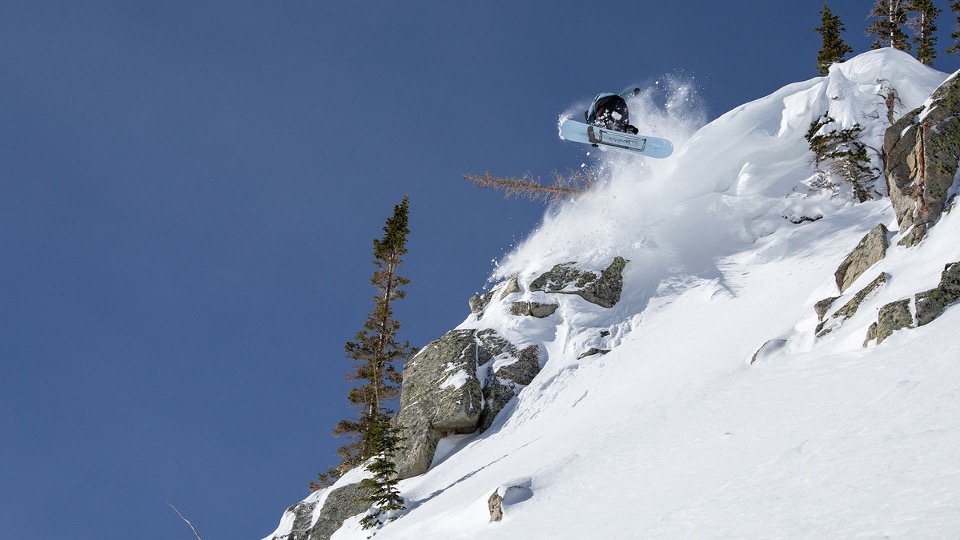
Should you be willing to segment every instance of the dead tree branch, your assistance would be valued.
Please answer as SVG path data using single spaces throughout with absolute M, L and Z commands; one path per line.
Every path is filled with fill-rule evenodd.
M 555 202 L 566 197 L 582 193 L 589 189 L 595 179 L 590 171 L 579 171 L 570 169 L 567 174 L 563 175 L 555 171 L 552 174 L 554 182 L 549 185 L 542 184 L 540 179 L 527 172 L 519 177 L 495 177 L 488 172 L 478 175 L 463 173 L 464 179 L 473 182 L 482 188 L 490 188 L 502 190 L 505 198 L 523 196 L 535 201 L 541 201 L 546 203 Z
M 167 502 L 167 503 L 180 517 L 184 522 L 186 522 L 193 532 L 197 540 L 202 540 L 202 539 L 190 521 L 175 507 L 171 503 Z

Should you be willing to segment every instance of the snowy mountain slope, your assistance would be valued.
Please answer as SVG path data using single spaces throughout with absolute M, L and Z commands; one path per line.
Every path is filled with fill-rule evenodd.
M 882 305 L 936 286 L 945 264 L 960 260 L 960 213 L 947 213 L 918 248 L 896 247 L 897 223 L 887 198 L 855 205 L 846 190 L 815 189 L 812 157 L 804 137 L 812 121 L 828 112 L 841 128 L 861 124 L 867 145 L 878 150 L 888 122 L 886 96 L 891 87 L 897 91 L 896 117 L 916 107 L 947 77 L 896 51 L 879 49 L 833 67 L 829 76 L 790 85 L 693 130 L 699 115 L 684 85 L 675 85 L 665 108 L 654 107 L 651 93 L 630 104 L 646 131 L 675 140 L 678 151 L 669 159 L 653 163 L 611 152 L 597 153 L 603 183 L 588 194 L 552 209 L 540 227 L 499 264 L 495 280 L 517 275 L 522 287 L 509 300 L 543 301 L 545 294 L 525 287 L 550 266 L 571 261 L 588 268 L 604 268 L 615 255 L 628 259 L 621 302 L 606 310 L 572 295 L 560 295 L 558 312 L 545 319 L 511 316 L 507 300 L 465 320 L 459 328 L 492 328 L 515 343 L 536 343 L 545 350 L 543 370 L 499 415 L 486 433 L 444 438 L 429 472 L 399 483 L 409 511 L 377 532 L 377 538 L 584 538 L 795 536 L 950 536 L 960 529 L 960 364 L 960 339 L 951 333 L 960 319 L 957 307 L 927 326 L 895 333 L 881 344 L 863 347 L 866 331 Z M 895 238 L 885 257 L 840 296 L 832 274 L 865 233 L 881 222 Z M 815 302 L 838 294 L 837 307 L 882 271 L 889 280 L 861 304 L 857 313 L 824 337 L 815 339 Z M 523 486 L 505 499 L 503 522 L 489 523 L 488 497 L 509 484 Z M 354 516 L 332 538 L 367 538 Z M 772 339 L 778 345 L 750 363 L 755 352 Z M 611 351 L 606 354 L 580 357 L 589 346 Z M 286 516 L 273 537 L 291 530 Z
M 841 344 L 782 356 L 751 367 L 747 363 L 752 352 L 775 328 L 789 326 L 809 310 L 783 309 L 783 305 L 811 308 L 806 293 L 833 272 L 815 256 L 823 246 L 812 239 L 799 254 L 765 263 L 724 261 L 729 282 L 703 281 L 676 296 L 658 300 L 620 346 L 607 355 L 566 363 L 562 371 L 523 392 L 508 418 L 421 477 L 402 485 L 414 510 L 379 533 L 387 538 L 606 538 L 720 536 L 846 536 L 850 535 L 943 536 L 960 527 L 957 443 L 960 437 L 955 371 L 960 345 L 939 340 L 944 328 L 960 321 L 956 311 L 933 326 L 895 336 L 875 349 L 849 348 Z M 530 477 L 532 497 L 508 508 L 503 523 L 489 524 L 485 498 L 500 485 L 518 476 Z M 699 327 L 709 331 L 692 336 Z

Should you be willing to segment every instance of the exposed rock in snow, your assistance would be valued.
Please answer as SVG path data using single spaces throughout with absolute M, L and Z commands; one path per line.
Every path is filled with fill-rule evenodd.
M 890 196 L 903 236 L 900 242 L 905 246 L 914 246 L 922 240 L 928 228 L 939 220 L 951 191 L 960 152 L 960 77 L 954 75 L 935 90 L 930 99 L 922 106 L 905 115 L 886 132 L 883 146 L 886 159 L 886 175 Z
M 928 324 L 941 315 L 947 307 L 960 299 L 960 263 L 956 262 L 946 265 L 941 275 L 940 283 L 936 288 L 916 294 L 916 308 L 918 325 Z
M 842 294 L 855 280 L 869 268 L 884 257 L 889 246 L 888 237 L 889 232 L 883 224 L 879 224 L 867 234 L 841 264 L 835 274 L 837 285 Z
M 861 305 L 872 294 L 880 287 L 887 282 L 888 278 L 887 274 L 881 273 L 865 287 L 859 291 L 846 303 L 827 318 L 816 326 L 816 337 L 822 337 L 831 332 L 842 324 L 846 320 L 854 316 Z
M 878 344 L 898 330 L 913 327 L 913 318 L 910 308 L 910 299 L 904 299 L 886 304 L 880 307 L 878 314 L 878 319 L 875 333 Z M 868 337 L 872 332 L 868 331 Z
M 557 293 L 578 295 L 587 301 L 608 308 L 613 307 L 620 299 L 623 284 L 622 273 L 627 261 L 618 255 L 608 267 L 599 274 L 575 268 L 575 263 L 559 264 L 530 283 L 530 290 Z
M 559 308 L 559 304 L 550 304 L 528 301 L 518 301 L 511 304 L 510 312 L 514 315 L 519 316 L 530 316 L 538 318 L 545 318 L 550 316 Z
M 484 365 L 488 369 L 483 386 L 484 406 L 476 430 L 482 432 L 489 428 L 497 415 L 525 386 L 530 384 L 540 371 L 540 348 L 536 345 L 530 345 L 522 349 L 500 338 L 491 330 L 484 330 L 477 333 L 479 339 L 489 343 L 479 349 L 492 356 L 491 362 Z
M 503 300 L 508 296 L 516 292 L 521 292 L 519 286 L 517 276 L 513 276 L 493 290 L 482 295 L 475 295 L 469 299 L 468 303 L 472 313 L 481 318 L 484 310 L 497 293 L 499 296 L 499 300 Z
M 349 472 L 335 484 L 326 488 L 316 491 L 302 501 L 288 508 L 283 517 L 277 530 L 264 540 L 328 540 L 343 524 L 346 519 L 366 511 L 370 505 L 356 500 L 366 495 L 359 483 L 367 474 L 361 469 Z
M 787 340 L 778 338 L 766 341 L 763 346 L 755 352 L 751 359 L 750 363 L 751 365 L 755 363 L 759 360 L 761 361 L 765 359 L 775 352 L 780 350 L 787 344 Z
M 498 522 L 503 520 L 505 507 L 529 499 L 533 494 L 530 488 L 531 482 L 529 478 L 520 478 L 508 482 L 500 486 L 492 493 L 488 499 L 488 509 L 490 516 L 490 522 Z
M 823 321 L 827 313 L 834 303 L 839 297 L 833 296 L 821 300 L 814 304 L 814 309 L 817 315 L 819 321 Z
M 369 504 L 364 502 L 358 502 L 358 499 L 366 495 L 366 491 L 360 487 L 360 483 L 355 483 L 333 489 L 327 496 L 326 500 L 321 510 L 317 515 L 317 520 L 308 532 L 308 536 L 302 537 L 306 540 L 319 540 L 328 538 L 341 527 L 346 518 L 358 514 L 367 510 Z
M 469 330 L 452 330 L 442 337 L 426 346 L 404 367 L 400 409 L 395 419 L 396 423 L 402 430 L 404 449 L 397 458 L 397 469 L 401 478 L 422 474 L 430 465 L 437 444 L 445 433 L 468 433 L 473 431 L 478 423 L 483 403 L 481 382 L 477 377 L 477 357 L 475 333 Z M 455 373 L 464 379 L 457 385 L 443 385 Z
M 524 386 L 530 382 L 539 370 L 539 348 L 535 345 L 519 348 L 500 336 L 494 330 L 456 329 L 424 347 L 404 368 L 401 392 L 401 405 L 394 422 L 402 429 L 403 447 L 396 459 L 398 475 L 402 478 L 423 474 L 429 468 L 440 440 L 446 435 L 471 433 L 488 428 L 497 412 Z
M 587 350 L 579 355 L 577 358 L 578 360 L 591 356 L 599 354 L 605 354 L 611 351 L 605 349 L 601 349 L 594 347 L 592 347 Z

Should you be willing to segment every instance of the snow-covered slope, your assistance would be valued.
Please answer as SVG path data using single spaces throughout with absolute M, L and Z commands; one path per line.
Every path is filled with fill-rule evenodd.
M 814 339 L 816 301 L 838 294 L 833 271 L 866 233 L 880 222 L 895 232 L 898 226 L 887 198 L 855 205 L 845 190 L 813 189 L 814 169 L 804 136 L 812 121 L 828 111 L 841 127 L 862 125 L 866 144 L 877 150 L 888 122 L 885 95 L 894 87 L 899 97 L 895 116 L 917 107 L 947 77 L 896 51 L 879 49 L 833 67 L 829 76 L 789 85 L 695 130 L 696 106 L 677 84 L 666 107 L 655 107 L 649 94 L 630 104 L 642 127 L 676 141 L 676 156 L 662 161 L 643 161 L 612 152 L 596 153 L 603 183 L 588 194 L 550 210 L 541 227 L 499 263 L 495 280 L 516 274 L 524 285 L 558 262 L 602 268 L 616 255 L 628 259 L 621 302 L 606 310 L 571 294 L 561 299 L 558 311 L 546 319 L 510 317 L 505 304 L 462 322 L 461 328 L 492 327 L 511 340 L 539 343 L 546 351 L 542 372 L 500 414 L 485 434 L 444 438 L 429 472 L 399 483 L 409 511 L 377 532 L 377 538 L 546 538 L 955 536 L 960 526 L 960 337 L 951 331 L 960 323 L 960 309 L 953 307 L 930 325 L 896 333 L 878 345 L 863 346 L 866 330 L 884 304 L 936 286 L 945 264 L 960 260 L 960 212 L 948 213 L 917 248 L 894 247 L 845 294 L 858 290 L 880 271 L 888 274 L 888 282 L 865 300 L 855 315 L 824 338 Z M 505 499 L 503 521 L 491 523 L 486 501 L 495 490 L 512 484 L 524 487 Z M 333 538 L 367 538 L 353 517 Z M 756 350 L 773 338 L 782 346 L 749 363 Z M 608 354 L 578 357 L 589 345 L 611 350 Z M 516 297 L 536 302 L 542 294 L 524 289 Z

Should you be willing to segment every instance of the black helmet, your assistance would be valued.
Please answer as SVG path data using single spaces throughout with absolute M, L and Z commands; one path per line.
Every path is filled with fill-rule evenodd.
M 598 98 L 591 108 L 591 114 L 588 114 L 587 123 L 618 131 L 624 131 L 630 123 L 629 114 L 626 102 L 623 97 L 615 94 L 610 94 Z

